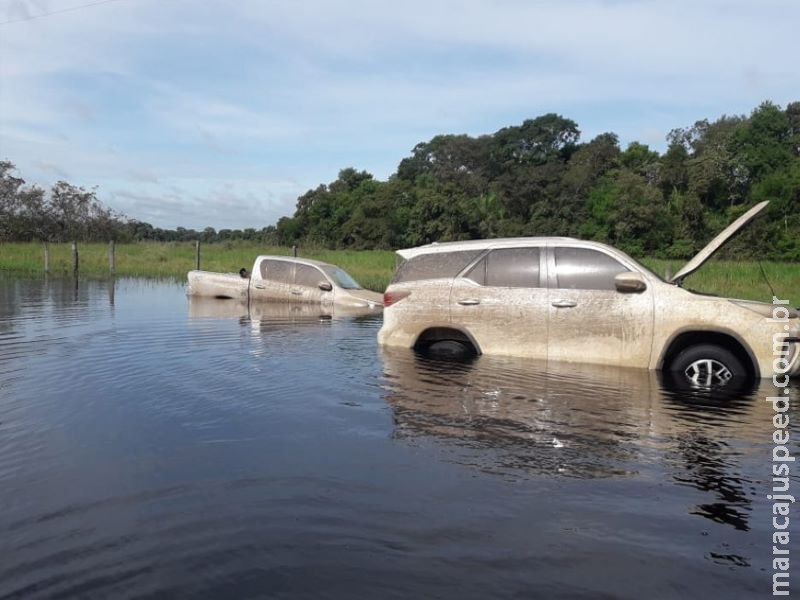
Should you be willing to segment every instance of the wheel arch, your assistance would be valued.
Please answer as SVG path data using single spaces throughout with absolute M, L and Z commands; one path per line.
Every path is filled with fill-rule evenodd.
M 416 350 L 423 350 L 429 345 L 434 342 L 448 340 L 456 341 L 469 344 L 473 349 L 476 355 L 483 354 L 480 346 L 469 331 L 458 327 L 448 326 L 435 326 L 427 328 L 421 332 L 414 342 L 413 347 Z
M 664 345 L 656 367 L 659 370 L 664 370 L 677 356 L 680 352 L 693 345 L 706 344 L 714 344 L 726 349 L 733 353 L 742 363 L 748 371 L 749 375 L 756 379 L 760 377 L 759 365 L 750 347 L 735 333 L 729 330 L 719 329 L 703 329 L 692 328 L 676 331 Z

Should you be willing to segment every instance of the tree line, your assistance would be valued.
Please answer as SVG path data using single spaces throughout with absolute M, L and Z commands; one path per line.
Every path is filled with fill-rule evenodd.
M 766 101 L 746 116 L 723 116 L 715 121 L 701 120 L 688 127 L 670 131 L 663 154 L 635 141 L 622 150 L 616 133 L 604 133 L 582 143 L 577 123 L 556 114 L 547 114 L 484 136 L 440 135 L 417 145 L 385 182 L 364 171 L 343 168 L 335 181 L 318 186 L 299 197 L 294 215 L 277 221 L 276 236 L 281 244 L 305 243 L 340 248 L 398 248 L 433 242 L 523 235 L 570 236 L 610 243 L 636 256 L 687 258 L 699 250 L 712 236 L 759 199 L 772 200 L 766 215 L 745 230 L 730 250 L 734 256 L 800 260 L 800 101 L 789 104 L 785 109 Z
M 669 132 L 663 154 L 635 141 L 622 150 L 616 133 L 604 133 L 582 143 L 577 123 L 553 112 L 483 136 L 439 135 L 417 145 L 385 182 L 355 168 L 343 168 L 335 181 L 311 189 L 298 198 L 294 215 L 259 229 L 162 229 L 111 211 L 98 200 L 96 189 L 87 190 L 61 181 L 47 191 L 24 183 L 10 162 L 0 162 L 0 240 L 50 240 L 185 241 L 198 239 L 208 242 L 244 240 L 267 244 L 319 246 L 332 248 L 391 249 L 441 241 L 527 235 L 570 236 L 607 242 L 637 256 L 687 258 L 699 250 L 717 232 L 758 200 L 772 200 L 767 212 L 747 229 L 729 248 L 730 255 L 800 261 L 800 101 L 782 107 L 765 101 L 747 116 L 723 116 L 712 122 L 705 119 Z
M 200 240 L 205 242 L 234 241 L 238 240 L 265 243 L 277 243 L 274 226 L 268 226 L 261 229 L 247 228 L 243 230 L 222 229 L 218 231 L 211 226 L 199 231 L 182 227 L 167 229 L 155 227 L 149 223 L 130 218 L 107 207 L 97 198 L 97 188 L 87 189 L 60 180 L 48 190 L 35 185 L 28 185 L 22 178 L 17 176 L 15 167 L 10 161 L 0 161 L 0 241 L 44 241 L 55 242 L 78 241 L 117 241 L 121 242 L 144 241 L 180 242 Z

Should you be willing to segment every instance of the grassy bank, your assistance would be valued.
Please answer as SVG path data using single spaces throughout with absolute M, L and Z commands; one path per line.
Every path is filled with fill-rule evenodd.
M 116 275 L 121 276 L 172 277 L 181 280 L 185 279 L 186 272 L 194 268 L 194 243 L 143 243 L 118 245 L 116 251 Z M 734 297 L 771 301 L 771 292 L 765 281 L 758 264 L 754 262 L 711 261 L 686 280 L 686 287 L 700 291 Z M 299 255 L 337 264 L 349 272 L 367 288 L 383 291 L 392 275 L 395 264 L 394 253 L 389 251 L 363 251 L 308 249 L 301 249 Z M 201 268 L 212 271 L 233 272 L 244 266 L 250 268 L 256 255 L 261 254 L 291 255 L 291 248 L 271 247 L 248 243 L 221 243 L 201 246 Z M 29 243 L 0 244 L 0 271 L 32 274 L 43 273 L 43 249 L 41 244 Z M 785 298 L 789 298 L 793 306 L 800 306 L 800 264 L 765 262 L 762 266 L 776 292 Z M 109 274 L 107 244 L 81 244 L 80 249 L 81 273 L 88 276 L 105 276 Z M 53 275 L 71 274 L 70 248 L 68 244 L 50 244 L 50 270 Z M 682 266 L 682 262 L 643 258 L 642 262 L 659 274 L 663 274 L 669 265 L 674 273 Z
M 800 306 L 800 265 L 795 263 L 762 262 L 760 267 L 758 262 L 716 260 L 712 259 L 693 274 L 686 278 L 684 286 L 689 289 L 729 297 L 772 302 L 772 294 L 769 283 L 782 300 L 790 300 L 791 306 Z M 670 273 L 676 273 L 686 262 L 644 258 L 640 261 L 662 277 L 669 266 Z M 764 273 L 769 282 L 765 281 Z
M 116 275 L 139 277 L 171 277 L 185 281 L 187 271 L 195 269 L 195 248 L 193 242 L 177 242 L 173 243 L 148 243 L 120 244 L 116 246 Z M 394 253 L 389 251 L 341 251 L 301 249 L 300 256 L 316 259 L 336 264 L 350 273 L 365 287 L 382 291 L 391 277 L 395 266 Z M 249 243 L 218 243 L 201 246 L 201 268 L 208 271 L 235 272 L 243 267 L 252 268 L 255 257 L 260 254 L 291 255 L 291 248 L 281 247 L 271 247 Z M 34 274 L 44 272 L 43 245 L 36 243 L 0 244 L 0 271 Z M 79 244 L 80 271 L 82 275 L 100 277 L 109 276 L 108 244 Z M 69 244 L 50 244 L 50 274 L 55 275 L 67 275 L 72 273 L 71 250 Z

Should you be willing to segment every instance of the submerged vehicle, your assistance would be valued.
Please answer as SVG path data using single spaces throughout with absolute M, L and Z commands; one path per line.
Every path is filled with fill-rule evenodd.
M 222 273 L 194 270 L 188 273 L 187 295 L 224 299 L 232 299 L 245 302 L 263 301 L 319 304 L 381 310 L 383 303 L 382 295 L 362 288 L 347 272 L 337 266 L 319 261 L 293 257 L 264 255 L 256 257 L 252 271 L 242 270 L 238 273 Z
M 771 376 L 776 346 L 790 376 L 800 374 L 800 321 L 797 310 L 781 304 L 785 321 L 770 322 L 775 306 L 765 303 L 716 297 L 692 292 L 682 287 L 682 281 L 711 257 L 719 248 L 768 204 L 763 201 L 736 220 L 667 281 L 619 250 L 601 243 L 561 237 L 515 238 L 431 244 L 396 252 L 403 261 L 384 295 L 384 323 L 378 335 L 379 344 L 462 354 L 501 354 L 523 356 L 550 362 L 575 362 L 670 371 L 692 385 L 703 387 L 724 386 L 730 381 Z

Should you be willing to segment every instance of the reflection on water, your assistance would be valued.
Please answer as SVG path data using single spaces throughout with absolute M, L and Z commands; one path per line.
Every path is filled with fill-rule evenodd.
M 766 379 L 744 393 L 696 391 L 677 392 L 664 386 L 661 374 L 635 369 L 612 369 L 589 366 L 531 365 L 529 361 L 503 357 L 484 357 L 459 364 L 425 359 L 396 349 L 383 349 L 387 403 L 393 408 L 397 438 L 429 437 L 458 449 L 455 461 L 512 477 L 541 476 L 590 478 L 613 477 L 636 477 L 655 468 L 668 468 L 673 481 L 707 492 L 708 501 L 693 507 L 690 512 L 747 532 L 753 492 L 752 483 L 742 473 L 743 464 L 763 458 L 763 450 L 749 446 L 749 439 L 767 443 L 773 433 L 771 405 L 762 400 L 776 391 Z
M 423 359 L 408 351 L 379 349 L 375 342 L 381 315 L 352 314 L 310 305 L 243 305 L 236 302 L 185 298 L 182 286 L 165 282 L 0 279 L 0 598 L 113 597 L 544 597 L 548 598 L 743 597 L 769 593 L 771 564 L 770 461 L 772 426 L 767 383 L 730 395 L 678 392 L 647 371 L 533 364 L 529 361 L 484 356 L 461 364 Z

